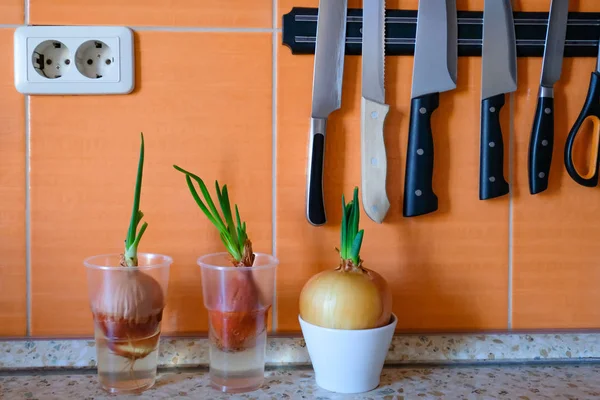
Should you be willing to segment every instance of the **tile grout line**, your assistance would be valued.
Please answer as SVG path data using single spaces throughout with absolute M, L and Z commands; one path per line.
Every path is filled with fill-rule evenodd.
M 26 282 L 26 336 L 31 337 L 32 314 L 31 272 L 31 217 L 30 194 L 30 96 L 25 94 L 24 99 L 25 122 L 24 126 L 25 130 L 25 252 Z M 29 25 L 29 0 L 24 0 L 24 21 L 25 25 Z
M 271 33 L 281 31 L 276 26 L 273 28 L 245 28 L 223 27 L 195 27 L 159 26 L 156 27 L 152 26 L 130 26 L 128 27 L 136 31 L 154 31 L 177 32 L 194 32 L 237 33 Z
M 514 175 L 514 108 L 515 94 L 511 92 L 510 96 L 509 113 L 510 117 L 509 132 L 509 176 L 510 188 L 509 195 L 508 246 L 508 295 L 507 304 L 508 312 L 507 329 L 512 331 L 513 297 L 512 299 L 513 281 L 513 211 Z
M 281 32 L 281 28 L 243 28 L 221 27 L 185 27 L 167 26 L 163 27 L 141 26 L 129 26 L 132 30 L 137 31 L 173 32 L 190 32 L 223 33 L 277 33 Z M 29 25 L 29 19 L 26 14 L 25 23 L 23 24 L 0 24 L 0 29 L 8 28 L 13 29 Z
M 25 114 L 25 253 L 26 275 L 26 335 L 27 337 L 31 336 L 31 311 L 32 307 L 31 300 L 31 216 L 30 187 L 30 96 L 26 95 L 24 98 Z
M 276 214 L 277 188 L 276 184 L 277 174 L 277 88 L 277 37 L 278 33 L 277 24 L 277 0 L 272 0 L 272 90 L 272 217 L 272 255 L 276 257 L 276 236 L 277 232 L 276 221 L 277 223 Z M 273 297 L 272 318 L 272 331 L 277 332 L 278 313 L 277 310 L 277 278 L 275 277 Z

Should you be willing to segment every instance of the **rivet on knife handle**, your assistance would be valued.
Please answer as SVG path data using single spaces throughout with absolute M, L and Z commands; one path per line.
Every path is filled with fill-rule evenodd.
M 383 221 L 389 209 L 390 205 L 386 192 L 387 162 L 386 152 L 384 138 L 384 122 L 390 106 L 372 101 L 363 97 L 362 100 L 362 107 L 361 136 L 362 196 L 363 206 L 366 213 L 373 221 L 380 223 Z
M 539 97 L 529 146 L 528 163 L 530 194 L 537 194 L 547 189 L 552 157 L 554 137 L 554 102 L 550 90 L 540 94 L 547 94 Z
M 504 150 L 502 133 L 500 121 L 500 111 L 505 103 L 505 93 L 501 94 L 482 100 L 481 117 L 480 163 L 480 174 L 479 195 L 480 201 L 502 196 L 509 193 L 509 186 L 504 177 Z
M 326 223 L 326 217 L 324 204 L 323 185 L 323 173 L 326 126 L 327 120 L 319 118 L 311 118 L 311 130 L 309 139 L 308 166 L 307 202 L 306 200 L 307 207 L 306 214 L 309 222 L 314 225 L 322 225 Z
M 413 98 L 411 108 L 408 143 L 405 178 L 403 214 L 406 218 L 434 212 L 438 209 L 438 199 L 433 190 L 433 177 L 434 149 L 431 125 L 431 114 L 439 107 L 439 93 L 433 93 Z

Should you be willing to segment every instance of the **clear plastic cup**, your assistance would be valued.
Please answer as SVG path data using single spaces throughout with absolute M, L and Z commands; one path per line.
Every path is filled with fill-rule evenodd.
M 167 256 L 155 254 L 138 253 L 138 267 L 124 267 L 120 266 L 121 254 L 98 255 L 85 259 L 84 264 L 87 271 L 89 300 L 93 317 L 98 367 L 98 377 L 101 387 L 111 393 L 139 393 L 153 386 L 156 381 L 158 348 L 161 329 L 162 316 L 166 301 L 170 266 L 173 260 Z
M 229 253 L 215 253 L 198 258 L 198 263 L 201 268 L 204 304 L 208 311 L 209 318 L 210 360 L 210 378 L 211 386 L 223 392 L 237 393 L 255 390 L 263 384 L 264 376 L 268 313 L 272 305 L 275 290 L 276 268 L 279 262 L 274 256 L 257 253 L 253 267 L 233 267 Z

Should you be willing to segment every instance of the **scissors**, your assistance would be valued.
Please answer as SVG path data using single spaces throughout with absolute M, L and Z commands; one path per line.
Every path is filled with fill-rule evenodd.
M 567 139 L 565 149 L 565 165 L 569 174 L 574 181 L 583 186 L 589 187 L 593 187 L 597 186 L 599 177 L 598 173 L 600 149 L 599 143 L 600 135 L 600 42 L 596 70 L 592 72 L 590 83 L 586 99 L 580 114 L 570 132 Z M 589 171 L 585 175 L 581 175 L 577 170 L 573 162 L 573 150 L 575 139 L 585 121 L 591 121 L 593 125 L 593 135 L 592 144 L 589 150 L 591 163 Z

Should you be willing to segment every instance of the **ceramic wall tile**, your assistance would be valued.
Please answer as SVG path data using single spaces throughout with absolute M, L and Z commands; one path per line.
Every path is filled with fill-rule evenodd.
M 82 258 L 101 252 L 120 252 L 130 212 L 140 131 L 145 132 L 147 153 L 142 206 L 150 225 L 140 250 L 171 254 L 174 258 L 164 330 L 175 335 L 206 331 L 206 314 L 202 303 L 197 255 L 222 249 L 218 236 L 194 203 L 182 177 L 170 166 L 176 162 L 202 175 L 210 184 L 215 178 L 226 183 L 249 225 L 256 251 L 272 251 L 272 33 L 151 32 L 155 27 L 272 28 L 273 0 L 213 2 L 119 1 L 29 0 L 31 24 L 114 24 L 145 28 L 136 33 L 137 89 L 129 96 L 31 96 L 31 167 L 32 335 L 75 336 L 92 333 Z M 506 151 L 505 174 L 513 183 L 512 195 L 486 202 L 478 200 L 479 146 L 480 58 L 460 58 L 458 89 L 441 95 L 441 105 L 434 117 L 435 163 L 434 187 L 441 201 L 438 213 L 414 218 L 401 217 L 413 57 L 386 58 L 386 95 L 391 107 L 386 126 L 390 211 L 382 226 L 374 223 L 363 213 L 365 265 L 382 273 L 392 286 L 399 331 L 437 331 L 507 329 L 509 318 L 509 253 L 512 257 L 512 327 L 518 329 L 599 327 L 600 313 L 594 306 L 600 298 L 595 239 L 600 233 L 596 190 L 579 186 L 568 177 L 563 162 L 564 142 L 584 99 L 596 58 L 565 60 L 563 77 L 557 87 L 556 138 L 549 190 L 538 196 L 529 196 L 527 178 L 528 144 L 539 82 L 541 59 L 519 59 L 519 91 L 512 97 L 513 131 L 510 135 L 510 103 L 502 110 Z M 281 331 L 297 331 L 298 295 L 306 280 L 317 272 L 337 265 L 341 194 L 351 195 L 354 185 L 360 185 L 360 57 L 346 56 L 342 108 L 330 117 L 326 147 L 325 188 L 329 223 L 321 228 L 309 225 L 304 216 L 305 172 L 313 70 L 313 56 L 292 56 L 279 37 L 277 47 L 276 252 L 281 261 L 278 276 L 277 328 Z M 25 100 L 13 87 L 11 61 L 0 68 L 0 88 L 6 88 L 0 102 L 0 254 L 0 306 L 0 335 L 24 335 L 26 326 L 25 237 Z M 7 0 L 0 5 L 0 24 L 23 24 L 24 2 Z M 318 7 L 319 0 L 277 0 L 276 16 L 280 28 L 282 15 L 295 7 Z M 548 11 L 549 0 L 513 0 L 515 11 Z M 418 0 L 387 0 L 389 9 L 417 9 Z M 12 55 L 12 30 L 0 30 L 0 49 Z M 458 10 L 483 10 L 483 0 L 457 0 Z M 570 1 L 571 11 L 599 11 L 595 2 Z M 361 8 L 362 1 L 348 0 L 349 8 Z
M 403 218 L 401 213 L 412 72 L 412 57 L 388 57 L 386 61 L 386 94 L 391 107 L 386 126 L 386 142 L 388 162 L 388 194 L 392 206 L 383 225 L 377 225 L 362 215 L 363 226 L 366 230 L 363 248 L 364 265 L 378 271 L 390 282 L 394 295 L 394 310 L 399 317 L 398 330 L 422 330 L 501 329 L 507 326 L 508 276 L 508 197 L 482 202 L 478 198 L 480 58 L 460 58 L 457 91 L 441 95 L 441 105 L 434 117 L 435 167 L 434 186 L 440 200 L 440 208 L 436 213 L 414 218 Z M 338 257 L 334 249 L 338 245 L 341 195 L 350 196 L 354 186 L 360 183 L 360 57 L 346 56 L 342 108 L 331 115 L 328 125 L 325 155 L 325 193 L 328 224 L 321 227 L 311 226 L 305 219 L 305 176 L 314 56 L 294 56 L 286 49 L 280 49 L 278 58 L 277 223 L 277 251 L 282 263 L 278 284 L 279 301 L 278 326 L 281 330 L 297 330 L 298 296 L 303 285 L 310 276 L 324 269 L 337 267 Z M 503 121 L 508 128 L 509 117 L 507 109 Z
M 207 220 L 195 203 L 186 185 L 184 175 L 174 170 L 173 163 L 199 174 L 212 189 L 215 179 L 229 187 L 231 200 L 239 205 L 242 218 L 246 219 L 256 252 L 271 252 L 272 146 L 272 36 L 268 34 L 142 32 L 136 35 L 137 87 L 133 94 L 125 96 L 39 96 L 31 99 L 32 267 L 32 335 L 89 335 L 92 327 L 87 300 L 86 276 L 82 262 L 86 256 L 121 251 L 130 216 L 141 131 L 146 137 L 146 158 L 141 206 L 149 225 L 139 251 L 167 254 L 173 257 L 167 309 L 164 319 L 164 331 L 181 333 L 207 330 L 207 320 L 202 300 L 200 273 L 195 261 L 201 254 L 223 250 L 217 231 Z M 198 53 L 186 53 L 182 43 L 204 50 Z
M 536 106 L 541 69 L 541 59 L 519 59 L 518 71 L 519 89 L 515 96 L 515 133 L 515 170 L 513 194 L 513 226 L 514 230 L 513 269 L 513 327 L 518 329 L 581 328 L 597 328 L 600 324 L 600 311 L 596 305 L 600 299 L 600 290 L 597 283 L 600 279 L 600 272 L 596 238 L 600 235 L 600 195 L 596 189 L 579 186 L 569 176 L 564 165 L 564 150 L 566 138 L 582 107 L 590 80 L 590 74 L 595 68 L 595 58 L 564 59 L 562 79 L 555 87 L 555 129 L 553 157 L 548 190 L 534 196 L 529 193 L 527 164 L 530 135 Z M 582 150 L 591 143 L 590 138 L 591 129 L 586 127 L 576 154 L 576 161 L 584 161 Z M 597 11 L 597 7 L 588 2 L 571 2 L 571 11 Z M 543 9 L 545 1 L 522 2 L 520 9 L 531 11 Z
M 26 278 L 25 225 L 25 102 L 24 97 L 16 92 L 13 82 L 12 57 L 13 29 L 0 29 L 0 53 L 9 55 L 6 62 L 0 64 L 0 130 L 0 294 L 0 336 L 13 336 L 24 335 L 26 330 Z
M 3 0 L 0 4 L 0 24 L 24 24 L 24 4 L 25 4 L 23 0 Z
M 272 0 L 256 0 L 251 2 L 242 0 L 217 1 L 213 0 L 179 0 L 175 1 L 157 0 L 132 0 L 125 2 L 118 0 L 62 0 L 58 2 L 51 0 L 30 0 L 30 19 L 33 24 L 50 24 L 101 25 L 110 24 L 136 26 L 183 26 L 206 27 L 259 28 L 272 28 Z M 202 53 L 201 49 L 187 48 L 186 54 L 197 52 Z

